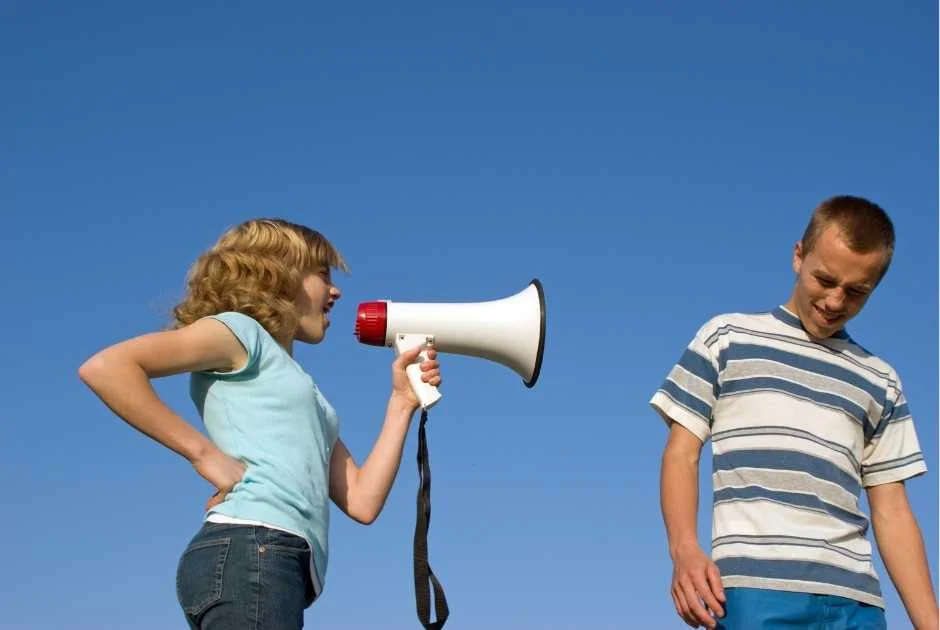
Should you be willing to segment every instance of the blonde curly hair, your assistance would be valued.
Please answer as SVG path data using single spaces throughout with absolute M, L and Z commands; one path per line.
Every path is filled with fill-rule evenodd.
M 173 328 L 180 328 L 207 316 L 229 311 L 236 311 L 254 318 L 277 340 L 291 339 L 296 330 L 297 317 L 294 301 L 305 273 L 332 268 L 348 271 L 346 263 L 336 248 L 320 233 L 308 227 L 280 219 L 264 219 L 247 220 L 225 232 L 215 244 L 198 258 L 187 275 L 187 295 L 173 310 Z

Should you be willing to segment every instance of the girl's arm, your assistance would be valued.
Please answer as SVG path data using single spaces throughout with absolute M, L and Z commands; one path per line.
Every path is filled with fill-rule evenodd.
M 415 361 L 422 348 L 418 347 L 400 355 L 393 364 L 393 390 L 388 402 L 383 427 L 369 455 L 360 469 L 342 441 L 338 438 L 330 461 L 330 495 L 335 504 L 351 518 L 363 524 L 371 524 L 380 514 L 400 466 L 403 448 L 412 417 L 419 405 L 405 373 L 405 367 Z M 442 383 L 435 350 L 428 350 L 428 360 L 421 364 L 422 380 L 436 386 Z
M 222 453 L 209 439 L 172 411 L 159 399 L 150 383 L 150 379 L 182 373 L 205 370 L 228 371 L 239 369 L 247 360 L 247 353 L 236 338 L 223 323 L 212 319 L 203 319 L 181 329 L 147 334 L 118 343 L 99 352 L 87 360 L 79 369 L 79 376 L 110 409 L 134 428 L 187 459 L 201 475 L 222 492 L 228 491 L 240 480 L 244 470 L 244 465 Z

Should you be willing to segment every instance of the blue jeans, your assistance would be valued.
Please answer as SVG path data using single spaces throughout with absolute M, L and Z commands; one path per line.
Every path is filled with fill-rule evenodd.
M 303 627 L 303 612 L 313 602 L 313 589 L 309 574 L 310 550 L 306 541 L 298 536 L 265 527 L 211 523 L 207 521 L 195 535 L 183 553 L 177 569 L 177 596 L 190 628 L 196 630 L 296 630 Z
M 718 620 L 718 630 L 886 630 L 884 611 L 879 607 L 838 596 L 810 594 L 750 588 L 726 588 L 725 617 Z

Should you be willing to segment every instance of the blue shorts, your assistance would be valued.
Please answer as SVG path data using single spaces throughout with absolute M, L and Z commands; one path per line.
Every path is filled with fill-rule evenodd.
M 838 596 L 735 587 L 726 589 L 725 617 L 718 620 L 718 630 L 887 630 L 883 608 Z
M 177 596 L 190 628 L 202 630 L 229 630 L 245 628 L 263 628 L 267 630 L 296 630 L 303 627 L 305 609 L 313 602 L 313 587 L 309 576 L 310 548 L 304 539 L 281 531 L 259 526 L 224 524 L 206 522 L 192 539 L 180 559 L 177 574 Z

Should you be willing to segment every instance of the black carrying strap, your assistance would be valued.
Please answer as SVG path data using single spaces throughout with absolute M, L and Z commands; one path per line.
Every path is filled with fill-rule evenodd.
M 426 630 L 440 630 L 444 625 L 449 615 L 449 611 L 443 589 L 428 563 L 428 552 L 427 535 L 430 521 L 431 507 L 430 500 L 431 476 L 425 428 L 428 416 L 427 411 L 423 409 L 420 421 L 419 430 L 417 459 L 420 483 L 417 498 L 417 514 L 414 541 L 414 571 L 416 604 L 418 617 Z M 429 580 L 434 592 L 435 609 L 438 620 L 430 623 L 430 605 Z

